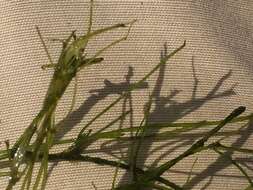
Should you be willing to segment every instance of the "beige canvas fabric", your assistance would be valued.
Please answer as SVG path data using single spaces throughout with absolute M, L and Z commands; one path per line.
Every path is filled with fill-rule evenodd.
M 188 45 L 168 62 L 169 63 L 148 80 L 148 88 L 144 87 L 132 93 L 132 102 L 134 113 L 132 120 L 134 126 L 139 124 L 143 115 L 143 107 L 147 101 L 149 94 L 154 96 L 154 103 L 151 115 L 151 121 L 158 122 L 172 122 L 209 120 L 222 119 L 238 106 L 247 106 L 246 114 L 253 111 L 252 97 L 253 91 L 252 61 L 253 57 L 253 40 L 252 36 L 253 24 L 253 1 L 247 0 L 135 0 L 97 0 L 94 4 L 94 19 L 93 30 L 114 24 L 134 20 L 139 20 L 133 26 L 128 39 L 112 48 L 103 55 L 105 61 L 101 64 L 90 67 L 80 72 L 78 76 L 78 87 L 75 111 L 63 126 L 58 138 L 74 137 L 85 124 L 107 105 L 117 98 L 121 92 L 125 90 L 125 85 L 136 81 L 142 77 L 159 62 L 160 54 L 166 42 L 168 54 L 182 44 L 185 39 Z M 0 0 L 0 77 L 0 111 L 1 129 L 0 138 L 1 142 L 9 139 L 12 144 L 16 139 L 30 123 L 41 107 L 53 70 L 41 70 L 41 65 L 49 63 L 35 29 L 35 24 L 39 27 L 55 63 L 61 50 L 61 43 L 49 41 L 49 38 L 65 39 L 73 30 L 77 30 L 78 35 L 83 34 L 87 29 L 88 20 L 89 2 L 84 0 L 34 0 L 16 1 Z M 193 162 L 198 157 L 197 163 L 193 170 L 192 177 L 188 189 L 213 189 L 217 190 L 230 189 L 239 190 L 246 186 L 247 181 L 236 168 L 211 151 L 208 151 L 191 157 L 180 163 L 164 176 L 182 185 L 186 180 Z M 93 182 L 99 190 L 110 189 L 115 168 L 88 163 L 77 163 L 61 162 L 51 168 L 47 189 L 81 190 L 86 189 L 92 189 Z M 173 157 L 184 150 L 199 137 L 197 133 L 177 138 L 157 142 L 152 145 L 147 142 L 141 150 L 139 165 L 154 163 L 158 165 Z M 115 159 L 115 155 L 119 155 L 120 150 L 126 154 L 128 145 L 124 143 L 118 144 L 114 142 L 102 142 L 93 146 L 87 153 L 96 156 L 102 156 L 106 158 Z M 107 44 L 125 35 L 128 29 L 118 29 L 102 35 L 93 40 L 88 49 L 90 55 Z M 248 148 L 252 148 L 252 126 L 248 126 L 244 131 L 223 141 L 228 145 Z M 100 128 L 118 116 L 122 112 L 124 105 L 129 109 L 129 100 L 122 102 L 93 124 L 92 129 Z M 70 106 L 73 93 L 73 84 L 71 84 L 61 101 L 58 108 L 57 121 L 61 121 L 66 115 Z M 252 165 L 253 156 L 236 156 L 247 164 L 249 173 L 253 178 Z M 121 169 L 116 182 L 122 183 L 127 181 L 128 177 Z M 230 125 L 226 130 L 237 130 L 241 125 Z M 131 123 L 129 116 L 123 123 L 123 127 L 128 127 Z M 7 179 L 1 178 L 0 189 L 4 189 Z M 0 147 L 4 148 L 4 142 Z M 115 128 L 120 125 L 116 123 Z

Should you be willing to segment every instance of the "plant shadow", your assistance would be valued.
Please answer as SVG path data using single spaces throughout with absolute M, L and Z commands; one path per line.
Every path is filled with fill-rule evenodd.
M 159 74 L 154 87 L 151 94 L 154 103 L 153 106 L 154 108 L 150 114 L 148 121 L 149 124 L 156 123 L 172 123 L 198 109 L 207 102 L 214 99 L 219 98 L 227 97 L 235 94 L 234 89 L 235 85 L 228 89 L 221 92 L 218 91 L 222 86 L 225 81 L 231 76 L 232 72 L 231 70 L 226 74 L 220 78 L 220 79 L 212 89 L 205 96 L 201 97 L 197 97 L 198 86 L 199 82 L 194 65 L 194 57 L 192 57 L 192 66 L 193 78 L 194 82 L 190 100 L 181 103 L 172 99 L 176 96 L 181 92 L 181 90 L 175 89 L 171 91 L 170 95 L 165 97 L 161 95 L 162 88 L 164 81 L 165 74 L 165 70 L 166 66 L 162 65 L 159 70 Z M 157 152 L 161 152 L 158 157 L 152 163 L 150 167 L 156 167 L 160 161 L 178 148 L 188 146 L 193 143 L 196 139 L 201 137 L 201 134 L 191 135 L 186 135 L 181 136 L 174 140 L 163 144 L 155 148 L 156 149 L 151 148 L 153 141 L 149 139 L 144 142 L 141 149 L 143 150 L 138 158 L 138 167 L 145 168 L 144 164 L 153 153 L 153 155 Z M 128 150 L 125 156 L 122 153 L 119 157 L 117 152 L 113 151 L 126 148 L 131 147 L 128 142 L 122 141 L 108 141 L 102 144 L 100 150 L 110 155 L 118 158 L 124 156 L 123 161 L 129 162 L 128 158 L 130 154 Z M 189 184 L 193 186 L 195 184 L 199 181 L 203 180 L 208 177 L 214 172 L 209 171 L 209 173 L 204 173 L 207 175 L 200 175 L 196 180 L 192 179 Z M 120 180 L 119 185 L 124 184 L 131 181 L 132 177 L 130 173 L 126 172 Z M 164 49 L 161 53 L 161 60 L 167 53 L 167 46 L 168 45 L 164 44 Z M 159 129 L 155 130 L 151 130 L 153 134 L 158 132 Z M 166 152 L 162 153 L 162 148 L 166 148 Z M 209 182 L 211 184 L 212 177 Z
M 160 67 L 158 76 L 155 84 L 152 90 L 151 96 L 153 101 L 153 109 L 149 116 L 148 124 L 157 123 L 172 123 L 198 109 L 207 102 L 214 99 L 235 95 L 234 89 L 235 85 L 233 85 L 228 89 L 220 92 L 220 89 L 226 80 L 231 76 L 232 72 L 231 70 L 219 79 L 216 84 L 205 96 L 197 97 L 199 80 L 198 80 L 194 64 L 194 57 L 192 57 L 192 69 L 194 82 L 190 100 L 183 102 L 178 102 L 174 99 L 182 90 L 175 89 L 171 91 L 169 96 L 162 96 L 161 93 L 165 75 L 166 68 L 165 64 Z M 60 126 L 61 130 L 57 135 L 58 140 L 64 137 L 64 135 L 80 122 L 91 109 L 95 105 L 101 100 L 112 94 L 121 94 L 127 91 L 131 85 L 131 79 L 134 75 L 132 67 L 129 67 L 124 82 L 116 83 L 111 82 L 105 79 L 104 82 L 104 87 L 100 89 L 95 89 L 90 91 L 91 95 L 79 108 L 72 112 L 63 120 L 57 125 Z M 138 158 L 138 167 L 143 168 L 147 167 L 144 164 L 149 158 L 157 152 L 159 152 L 159 156 L 155 159 L 149 167 L 153 168 L 157 167 L 159 162 L 171 153 L 179 148 L 188 146 L 193 143 L 196 139 L 201 137 L 201 134 L 190 135 L 184 134 L 176 138 L 160 145 L 154 148 L 152 148 L 153 141 L 149 139 L 144 141 L 142 145 L 143 150 Z M 102 144 L 100 149 L 90 149 L 84 152 L 87 153 L 104 153 L 114 157 L 123 159 L 124 161 L 129 162 L 128 158 L 131 153 L 129 142 L 118 140 L 113 140 L 111 141 L 107 141 Z M 222 164 L 224 165 L 217 164 L 221 158 L 218 158 L 216 162 L 210 165 L 207 169 L 191 178 L 191 179 L 185 188 L 190 189 L 200 182 L 207 178 L 211 177 L 204 187 L 208 187 L 212 181 L 215 174 L 219 171 L 231 165 L 230 163 Z M 130 127 L 133 127 L 133 110 L 132 95 L 130 92 L 128 96 L 124 97 L 121 110 L 122 114 L 129 111 L 129 119 L 128 123 Z M 126 172 L 120 179 L 119 185 L 131 181 L 132 177 L 130 173 Z M 245 136 L 244 131 L 240 132 L 240 134 L 245 141 L 241 140 L 237 143 L 233 144 L 238 147 L 242 146 L 249 136 Z M 161 59 L 167 55 L 167 45 L 164 43 L 164 49 L 161 53 Z M 119 128 L 123 128 L 126 119 L 124 116 L 119 122 Z M 144 89 L 148 88 L 148 83 L 146 82 L 138 89 Z M 56 161 L 49 170 L 50 174 L 57 163 Z M 155 130 L 153 128 L 152 132 L 153 134 L 158 133 L 159 129 Z M 160 150 L 167 148 L 165 152 Z M 129 149 L 124 153 L 123 149 Z M 129 134 L 133 137 L 134 134 Z M 249 135 L 252 131 L 248 132 Z
M 104 87 L 100 89 L 94 89 L 89 91 L 90 95 L 77 109 L 70 113 L 62 120 L 58 123 L 57 124 L 55 128 L 60 129 L 57 133 L 55 139 L 57 141 L 63 138 L 65 134 L 66 134 L 74 127 L 79 124 L 92 108 L 94 106 L 107 97 L 114 94 L 122 94 L 128 90 L 132 84 L 130 79 L 134 76 L 133 67 L 129 66 L 127 74 L 125 76 L 125 81 L 123 82 L 118 83 L 114 83 L 106 79 L 104 81 Z M 123 106 L 122 113 L 126 112 L 127 102 L 126 100 L 131 99 L 131 94 L 128 95 L 128 96 L 123 99 Z M 139 90 L 148 88 L 148 82 L 144 82 L 135 90 Z M 55 162 L 50 166 L 48 174 L 50 175 L 54 167 L 56 166 L 58 162 Z M 132 104 L 130 100 L 130 113 L 130 117 L 132 117 Z M 123 125 L 124 120 L 122 118 L 120 126 L 124 126 Z
M 60 130 L 57 134 L 55 138 L 58 140 L 62 139 L 70 130 L 81 122 L 85 116 L 92 108 L 94 106 L 104 99 L 110 95 L 117 94 L 122 94 L 128 90 L 131 85 L 130 80 L 130 79 L 133 75 L 133 68 L 129 66 L 127 75 L 125 75 L 126 81 L 124 82 L 117 83 L 113 83 L 106 79 L 104 81 L 104 87 L 100 89 L 96 89 L 88 91 L 92 94 L 84 101 L 84 102 L 81 106 L 74 111 L 69 114 L 62 120 L 57 124 L 57 128 L 60 128 Z M 148 88 L 148 84 L 149 83 L 145 82 L 137 89 L 143 89 Z
M 193 177 L 191 179 L 187 184 L 186 189 L 192 189 L 199 183 L 208 177 L 212 177 L 214 176 L 220 171 L 230 166 L 231 166 L 231 162 L 227 160 L 224 156 L 219 156 L 215 161 L 208 165 L 208 167 Z M 239 148 L 243 146 L 247 141 L 250 137 L 253 132 L 253 122 L 251 119 L 244 130 L 240 132 L 240 136 L 236 141 L 231 144 L 232 147 L 236 147 Z M 240 163 L 250 170 L 252 171 L 252 167 L 249 167 L 245 164 L 247 163 L 251 163 L 252 165 L 252 159 L 238 158 L 239 163 Z M 234 152 L 235 151 L 226 151 L 225 154 L 227 156 L 233 156 Z M 244 176 L 235 176 L 238 178 L 244 178 Z M 228 174 L 227 177 L 229 177 Z

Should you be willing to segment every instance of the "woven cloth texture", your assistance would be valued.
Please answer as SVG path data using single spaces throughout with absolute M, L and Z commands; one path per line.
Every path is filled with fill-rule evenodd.
M 143 116 L 143 107 L 148 100 L 149 94 L 154 95 L 154 103 L 152 108 L 151 117 L 151 122 L 189 122 L 222 119 L 235 108 L 242 105 L 247 107 L 246 114 L 253 111 L 253 32 L 253 0 L 115 0 L 95 0 L 94 5 L 93 30 L 114 24 L 138 19 L 132 28 L 128 39 L 112 48 L 103 54 L 104 60 L 101 64 L 92 66 L 81 71 L 78 75 L 78 87 L 77 96 L 74 112 L 66 119 L 57 137 L 59 139 L 75 137 L 83 126 L 100 111 L 119 96 L 125 90 L 127 85 L 140 79 L 159 62 L 161 52 L 167 47 L 168 54 L 181 45 L 186 40 L 186 47 L 178 53 L 163 67 L 148 79 L 146 86 L 133 92 L 130 104 L 128 99 L 122 101 L 90 127 L 94 130 L 100 128 L 121 114 L 124 109 L 128 110 L 131 103 L 133 110 L 133 118 L 127 117 L 123 123 L 123 127 L 139 124 Z M 54 38 L 64 39 L 75 29 L 80 36 L 88 29 L 89 1 L 83 0 L 11 0 L 0 0 L 0 77 L 0 115 L 1 125 L 0 142 L 9 139 L 12 144 L 29 124 L 40 110 L 53 70 L 42 70 L 40 66 L 49 62 L 35 29 L 35 25 L 39 27 L 55 63 L 61 50 L 61 43 L 49 40 Z M 188 158 L 181 162 L 168 172 L 164 176 L 182 185 L 186 181 L 193 162 L 198 157 L 197 163 L 194 167 L 188 189 L 213 189 L 217 190 L 232 189 L 239 190 L 247 186 L 247 181 L 237 169 L 211 151 L 208 151 Z M 81 190 L 86 189 L 92 189 L 93 182 L 99 190 L 110 189 L 115 168 L 88 163 L 59 162 L 50 166 L 50 172 L 47 189 Z M 145 142 L 141 150 L 138 162 L 140 166 L 153 164 L 153 167 L 174 157 L 201 136 L 196 133 L 153 143 Z M 99 142 L 86 151 L 91 155 L 114 159 L 122 151 L 126 157 L 128 144 L 112 142 Z M 113 41 L 125 35 L 128 29 L 122 28 L 98 36 L 91 41 L 88 48 L 89 55 Z M 252 148 L 252 126 L 247 126 L 243 132 L 224 140 L 227 145 L 248 148 Z M 68 112 L 73 94 L 74 83 L 71 83 L 57 109 L 57 121 L 61 122 Z M 237 156 L 247 164 L 249 175 L 253 178 L 253 158 L 249 156 Z M 121 183 L 127 182 L 129 176 L 121 169 L 116 182 Z M 225 130 L 238 130 L 241 125 L 229 125 Z M 5 187 L 7 179 L 3 177 L 0 181 L 1 190 Z M 4 143 L 0 143 L 1 148 L 5 148 Z M 114 125 L 116 129 L 119 124 Z

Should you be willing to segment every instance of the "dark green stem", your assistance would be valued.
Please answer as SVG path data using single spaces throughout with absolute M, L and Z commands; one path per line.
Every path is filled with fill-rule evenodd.
M 128 164 L 120 163 L 116 161 L 109 160 L 98 157 L 85 156 L 78 154 L 80 155 L 74 155 L 70 153 L 60 153 L 56 154 L 49 154 L 49 158 L 48 156 L 49 161 L 61 161 L 59 160 L 66 161 L 79 161 L 90 162 L 95 163 L 99 165 L 106 165 L 110 166 L 117 167 L 127 170 L 130 170 L 130 166 Z M 154 179 L 160 182 L 175 189 L 181 190 L 182 188 L 170 181 L 159 176 L 160 177 L 158 177 Z M 136 170 L 136 172 L 140 174 L 144 174 L 144 170 L 141 169 L 137 167 Z

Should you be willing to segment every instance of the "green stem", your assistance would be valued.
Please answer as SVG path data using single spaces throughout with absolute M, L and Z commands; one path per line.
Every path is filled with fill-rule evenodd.
M 202 138 L 196 142 L 188 149 L 184 152 L 175 158 L 169 161 L 154 169 L 149 170 L 147 171 L 148 175 L 145 175 L 143 179 L 144 181 L 148 181 L 152 180 L 156 177 L 160 176 L 166 171 L 172 167 L 180 161 L 185 158 L 193 154 L 194 154 L 203 148 L 205 143 L 209 140 L 210 137 L 214 135 L 223 127 L 230 121 L 241 114 L 245 111 L 245 107 L 243 107 L 241 106 L 236 109 L 220 123 L 214 128 L 210 131 Z
M 90 162 L 95 163 L 99 165 L 105 165 L 122 168 L 123 169 L 130 170 L 130 166 L 121 162 L 113 161 L 105 159 L 98 157 L 85 156 L 78 154 L 80 155 L 74 155 L 64 152 L 66 153 L 50 154 L 49 155 L 49 161 L 79 161 Z M 154 179 L 162 183 L 175 189 L 180 189 L 180 187 L 174 183 L 170 181 L 159 176 L 160 177 L 158 177 Z M 136 172 L 141 173 L 139 174 L 144 174 L 144 172 L 142 169 L 138 168 L 136 168 Z
M 241 173 L 245 176 L 251 186 L 253 186 L 253 183 L 250 177 L 247 173 L 236 161 L 231 158 L 232 157 L 220 151 L 215 147 L 213 147 L 213 150 L 217 153 L 229 160 L 234 166 L 238 168 Z

